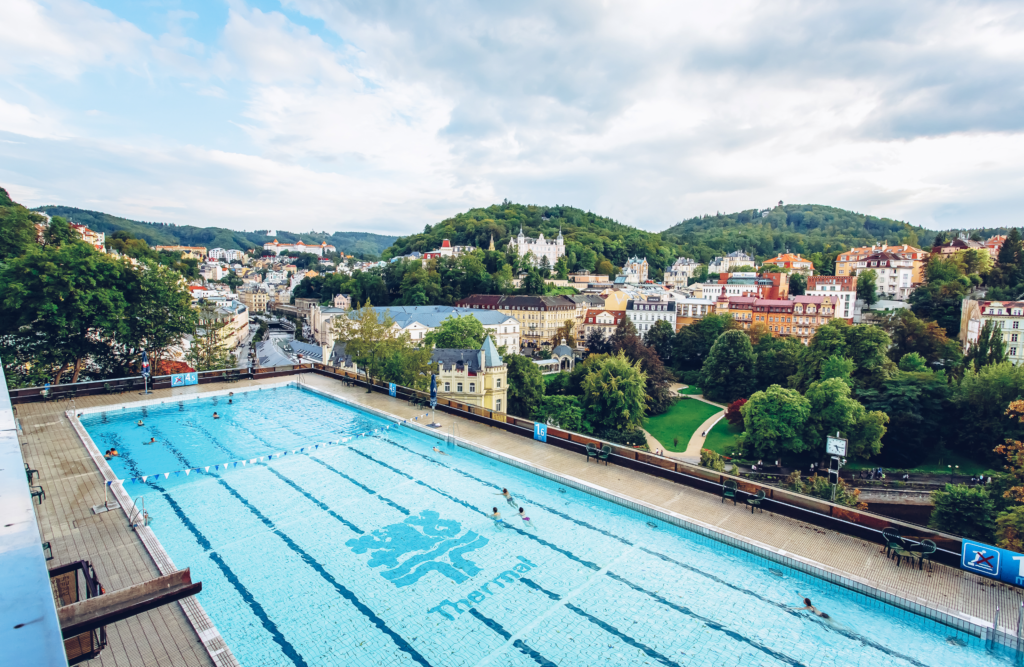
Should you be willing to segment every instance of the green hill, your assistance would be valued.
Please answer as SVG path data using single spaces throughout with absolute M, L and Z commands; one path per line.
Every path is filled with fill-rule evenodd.
M 239 231 L 217 227 L 201 227 L 137 221 L 119 217 L 104 213 L 71 207 L 50 205 L 33 209 L 53 216 L 58 215 L 98 231 L 108 234 L 123 230 L 132 233 L 135 237 L 144 239 L 151 245 L 182 245 L 243 249 L 261 246 L 272 239 L 264 233 Z M 341 252 L 367 258 L 375 258 L 395 241 L 396 237 L 363 232 L 335 232 L 331 234 L 317 232 L 297 233 L 279 231 L 276 238 L 283 243 L 301 240 L 308 244 L 319 244 L 323 241 L 333 245 Z
M 702 262 L 710 261 L 714 256 L 742 249 L 761 259 L 773 256 L 779 252 L 789 252 L 805 254 L 837 252 L 852 247 L 884 242 L 891 244 L 906 243 L 919 247 L 923 244 L 930 247 L 936 232 L 900 221 L 872 216 L 823 205 L 805 204 L 780 206 L 763 210 L 750 210 L 728 214 L 706 215 L 685 220 L 662 232 L 661 237 L 667 241 L 685 247 L 687 255 Z
M 400 237 L 384 254 L 385 259 L 415 251 L 427 251 L 437 249 L 445 238 L 455 245 L 471 245 L 487 249 L 492 235 L 496 250 L 504 251 L 511 237 L 519 234 L 521 226 L 527 236 L 535 237 L 542 233 L 547 238 L 556 238 L 560 230 L 565 238 L 570 270 L 594 270 L 603 258 L 620 268 L 633 255 L 647 258 L 651 268 L 651 276 L 658 275 L 675 260 L 682 247 L 655 234 L 624 225 L 608 218 L 567 206 L 541 206 L 506 203 L 473 209 L 432 225 L 427 225 L 423 233 Z

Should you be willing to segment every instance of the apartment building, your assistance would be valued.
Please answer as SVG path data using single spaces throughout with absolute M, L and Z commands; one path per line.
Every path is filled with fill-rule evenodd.
M 913 280 L 913 261 L 909 259 L 904 259 L 897 254 L 886 251 L 879 251 L 866 257 L 855 264 L 854 272 L 858 276 L 865 271 L 870 270 L 876 274 L 876 292 L 889 298 L 902 301 L 906 301 L 915 287 Z
M 793 315 L 794 334 L 798 337 L 805 346 L 810 340 L 814 335 L 817 329 L 831 321 L 835 316 L 837 300 L 836 296 L 825 294 L 827 295 L 805 295 L 793 297 L 794 304 Z
M 785 253 L 780 253 L 772 258 L 765 260 L 764 264 L 771 264 L 783 268 L 789 268 L 792 273 L 798 273 L 806 276 L 810 276 L 814 273 L 815 268 L 812 262 L 804 258 L 799 254 Z
M 730 272 L 739 267 L 748 266 L 756 269 L 756 263 L 753 257 L 742 251 L 735 251 L 723 257 L 719 256 L 714 258 L 708 267 L 708 272 L 712 274 Z
M 806 296 L 833 296 L 835 301 L 835 312 L 834 316 L 852 321 L 856 299 L 856 276 L 812 276 L 807 279 Z
M 207 255 L 207 247 L 171 245 L 168 246 L 155 246 L 154 250 L 158 252 L 164 251 L 169 252 L 178 252 L 182 253 L 182 258 L 187 258 L 203 260 Z
M 679 257 L 668 270 L 664 272 L 664 284 L 671 289 L 680 289 L 688 286 L 689 283 L 699 271 L 702 265 L 690 258 L 684 257 Z
M 913 269 L 911 282 L 914 286 L 925 281 L 925 269 L 930 253 L 906 244 L 890 246 L 886 244 L 853 248 L 839 255 L 835 263 L 835 276 L 857 276 L 857 263 L 864 260 L 870 255 L 880 251 L 889 252 L 904 260 L 911 260 Z
M 602 309 L 593 309 L 586 312 L 582 329 L 582 334 L 583 338 L 588 338 L 595 331 L 599 331 L 605 339 L 609 338 L 619 324 L 626 316 L 626 311 L 613 311 Z
M 456 307 L 483 310 L 496 310 L 518 320 L 522 336 L 522 348 L 539 349 L 542 345 L 550 344 L 558 329 L 564 325 L 566 320 L 577 321 L 577 303 L 565 296 L 512 296 L 490 295 L 473 295 L 455 303 Z
M 270 300 L 269 296 L 266 292 L 258 290 L 248 290 L 244 291 L 239 291 L 238 296 L 239 301 L 247 307 L 250 312 L 259 313 L 263 313 L 267 311 L 267 307 Z
M 655 296 L 650 296 L 645 300 L 632 299 L 628 301 L 625 312 L 626 316 L 634 325 L 638 333 L 643 336 L 660 321 L 665 321 L 676 331 L 676 319 L 677 315 L 675 302 L 665 297 Z
M 677 316 L 676 321 L 676 331 L 702 318 L 708 314 L 715 312 L 716 298 L 699 298 L 692 297 L 688 298 L 675 298 Z
M 492 339 L 487 336 L 480 350 L 462 349 L 434 349 L 431 362 L 438 364 L 437 380 L 439 397 L 499 412 L 505 412 L 508 406 L 507 395 L 507 367 Z
M 1002 333 L 1002 337 L 1006 345 L 1009 360 L 1017 366 L 1024 362 L 1024 301 L 978 301 L 967 299 L 962 302 L 960 339 L 965 353 L 972 345 L 977 343 L 982 329 L 987 322 L 992 321 Z

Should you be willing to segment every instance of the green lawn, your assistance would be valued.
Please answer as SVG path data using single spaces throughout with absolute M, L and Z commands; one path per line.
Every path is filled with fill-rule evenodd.
M 698 400 L 691 399 L 677 401 L 666 413 L 649 418 L 645 426 L 646 430 L 657 439 L 666 450 L 673 451 L 685 451 L 691 436 L 710 417 L 721 410 L 717 407 Z M 679 439 L 679 447 L 673 445 L 674 437 Z
M 963 456 L 944 450 L 937 450 L 926 461 L 907 471 L 913 473 L 923 473 L 940 474 L 952 472 L 948 466 L 959 466 L 959 470 L 953 469 L 958 476 L 980 475 L 991 468 L 986 464 L 973 461 Z M 872 461 L 850 460 L 845 467 L 852 470 L 868 469 L 878 467 L 878 463 Z
M 699 388 L 691 385 L 684 388 L 678 390 L 678 393 L 684 395 L 701 395 L 703 391 Z
M 728 456 L 737 451 L 736 442 L 743 431 L 743 426 L 732 426 L 727 420 L 723 418 L 712 428 L 705 441 L 704 448 L 712 450 L 721 455 Z

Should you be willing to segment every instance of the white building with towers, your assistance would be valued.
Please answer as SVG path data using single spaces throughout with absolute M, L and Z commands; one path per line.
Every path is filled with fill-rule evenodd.
M 547 257 L 549 266 L 554 267 L 559 257 L 563 257 L 566 253 L 564 239 L 560 230 L 558 237 L 553 240 L 546 240 L 542 233 L 536 238 L 526 237 L 521 226 L 519 235 L 512 238 L 509 242 L 510 249 L 514 249 L 520 257 L 524 257 L 529 253 L 532 257 L 532 263 L 539 266 L 542 262 L 542 258 Z

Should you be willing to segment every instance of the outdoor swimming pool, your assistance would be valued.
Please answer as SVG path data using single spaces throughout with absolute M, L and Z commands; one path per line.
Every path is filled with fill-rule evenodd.
M 124 485 L 131 497 L 144 496 L 154 531 L 177 567 L 189 567 L 204 587 L 198 598 L 242 665 L 493 665 L 623 666 L 632 665 L 926 665 L 957 667 L 1012 663 L 1008 653 L 989 654 L 974 637 L 536 476 L 294 387 L 286 387 L 204 399 L 87 415 L 81 420 L 101 452 L 115 446 L 122 455 L 110 463 L 120 479 L 147 477 L 145 482 Z M 526 526 L 498 493 L 507 486 L 534 524 Z M 805 596 L 833 617 L 831 622 L 794 610 Z M 486 516 L 496 505 L 507 521 L 500 527 Z M 321 443 L 348 440 L 341 444 L 309 449 Z M 221 467 L 244 459 L 256 462 Z

